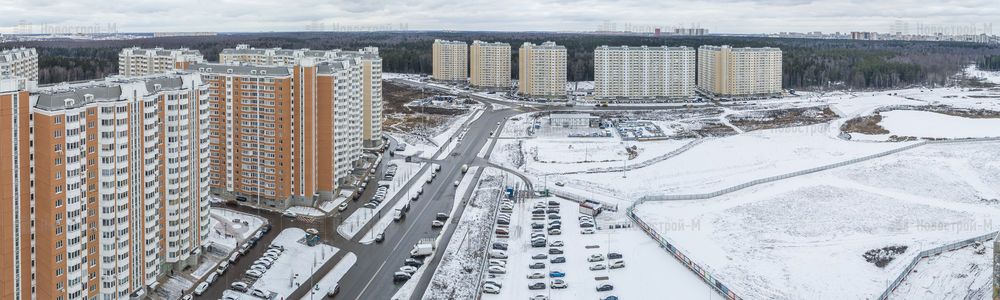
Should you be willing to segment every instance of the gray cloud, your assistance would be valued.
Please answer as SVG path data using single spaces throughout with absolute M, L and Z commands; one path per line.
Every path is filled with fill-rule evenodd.
M 962 25 L 1000 21 L 1000 7 L 995 0 L 942 0 L 930 2 L 907 0 L 584 0 L 286 0 L 221 0 L 213 1 L 191 0 L 0 0 L 0 26 L 9 27 L 22 20 L 37 24 L 68 25 L 78 26 L 116 22 L 121 31 L 282 31 L 303 30 L 307 24 L 314 22 L 337 23 L 343 25 L 409 24 L 411 29 L 476 30 L 523 30 L 582 31 L 593 30 L 604 21 L 659 26 L 684 26 L 699 25 L 715 32 L 748 33 L 787 31 L 887 31 L 892 21 L 901 20 L 934 24 Z

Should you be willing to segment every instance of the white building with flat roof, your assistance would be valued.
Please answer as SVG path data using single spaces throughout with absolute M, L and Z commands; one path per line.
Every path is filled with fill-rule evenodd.
M 694 96 L 695 88 L 695 49 L 688 47 L 652 47 L 642 46 L 638 47 L 622 46 L 616 47 L 602 46 L 595 49 L 594 56 L 594 75 L 595 79 L 594 98 L 599 99 L 653 100 L 686 100 Z

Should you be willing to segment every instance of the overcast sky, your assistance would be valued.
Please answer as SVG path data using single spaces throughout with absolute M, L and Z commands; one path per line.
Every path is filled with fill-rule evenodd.
M 8 31 L 21 20 L 35 24 L 66 25 L 86 25 L 116 23 L 120 32 L 182 31 L 302 31 L 312 22 L 337 23 L 342 25 L 361 26 L 405 23 L 412 30 L 573 31 L 592 31 L 605 21 L 621 24 L 628 23 L 669 27 L 698 25 L 714 32 L 733 33 L 769 33 L 785 31 L 842 31 L 888 31 L 890 24 L 897 20 L 954 26 L 997 22 L 995 32 L 1000 32 L 1000 3 L 993 0 L 643 0 L 280 0 L 0 0 L 0 27 Z

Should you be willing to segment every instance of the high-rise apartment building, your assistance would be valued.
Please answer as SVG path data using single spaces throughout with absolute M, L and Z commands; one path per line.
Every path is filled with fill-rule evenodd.
M 210 184 L 217 191 L 263 205 L 286 206 L 293 200 L 302 200 L 308 203 L 322 195 L 331 196 L 334 191 L 349 180 L 350 171 L 361 157 L 363 131 L 364 75 L 364 62 L 361 56 L 346 56 L 338 59 L 325 59 L 320 62 L 312 58 L 302 58 L 293 64 L 285 66 L 259 65 L 198 64 L 191 67 L 211 86 L 209 93 L 212 116 L 210 122 L 210 160 L 212 167 Z
M 470 80 L 470 84 L 475 87 L 492 88 L 502 89 L 511 87 L 511 47 L 508 43 L 494 42 L 492 43 L 475 40 L 469 48 Z
M 279 66 L 292 66 L 299 63 L 302 59 L 307 58 L 316 63 L 354 58 L 360 58 L 362 69 L 363 112 L 362 119 L 363 142 L 365 147 L 375 147 L 381 143 L 382 131 L 382 63 L 377 47 L 366 47 L 357 51 L 296 49 L 268 48 L 261 49 L 253 48 L 248 45 L 242 44 L 234 48 L 224 49 L 220 54 L 220 63 L 228 65 L 237 64 Z
M 183 48 L 179 49 L 165 49 L 161 48 L 145 49 L 137 47 L 131 48 L 123 48 L 119 54 L 119 74 L 126 76 L 141 76 L 168 73 L 178 70 L 183 70 L 192 64 L 204 62 L 204 58 L 200 51 Z
M 142 294 L 171 270 L 184 268 L 197 262 L 200 249 L 207 244 L 209 202 L 207 141 L 208 109 L 207 88 L 195 74 L 174 74 L 137 78 L 112 77 L 98 82 L 62 84 L 31 88 L 10 80 L 0 81 L 0 114 L 13 117 L 0 124 L 0 135 L 15 143 L 0 143 L 0 165 L 13 169 L 11 177 L 0 176 L 0 184 L 10 188 L 0 218 L 18 226 L 0 231 L 3 242 L 13 254 L 0 260 L 5 284 L 0 289 L 4 299 L 121 299 Z
M 14 48 L 0 51 L 0 76 L 9 75 L 7 76 L 21 77 L 33 81 L 38 81 L 38 56 L 35 48 Z
M 782 94 L 782 51 L 777 48 L 733 48 L 729 46 L 701 46 L 698 50 L 698 87 L 701 92 L 718 97 L 760 97 L 778 95 Z
M 645 46 L 637 47 L 622 46 L 618 47 L 600 46 L 594 51 L 594 74 L 595 80 L 594 97 L 598 99 L 617 99 L 640 100 L 669 99 L 687 99 L 694 95 L 695 83 L 695 49 L 687 47 L 649 47 Z
M 464 81 L 468 80 L 469 68 L 469 50 L 468 46 L 465 42 L 455 41 L 448 41 L 439 39 L 434 41 L 432 48 L 432 57 L 433 61 L 432 72 L 433 79 L 443 81 Z
M 523 95 L 534 97 L 562 97 L 566 95 L 567 66 L 567 52 L 565 47 L 549 41 L 539 45 L 526 42 L 519 48 L 519 78 L 518 91 Z

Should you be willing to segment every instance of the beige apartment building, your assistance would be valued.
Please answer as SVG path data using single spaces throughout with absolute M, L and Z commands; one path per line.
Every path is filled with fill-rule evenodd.
M 492 43 L 475 40 L 469 48 L 470 78 L 470 83 L 473 87 L 502 89 L 511 87 L 511 47 L 508 43 L 494 42 Z
M 0 51 L 0 76 L 8 75 L 6 76 L 21 77 L 33 81 L 38 81 L 38 54 L 34 48 L 21 48 L 7 49 Z
M 304 59 L 308 59 L 315 63 L 343 60 L 353 58 L 360 58 L 363 79 L 362 84 L 363 97 L 361 106 L 362 110 L 362 140 L 364 147 L 376 147 L 381 145 L 383 116 L 382 109 L 382 62 L 377 47 L 366 47 L 356 51 L 296 49 L 268 48 L 258 49 L 242 44 L 234 48 L 224 49 L 220 54 L 220 63 L 227 65 L 239 64 L 271 66 L 293 66 L 300 63 Z
M 698 50 L 698 88 L 701 92 L 714 97 L 765 97 L 779 95 L 783 92 L 782 85 L 782 51 L 777 48 L 733 48 L 729 46 L 701 46 Z
M 550 41 L 539 45 L 526 42 L 519 48 L 519 67 L 518 90 L 520 94 L 531 97 L 538 97 L 557 98 L 566 96 L 567 64 L 567 51 L 565 47 Z
M 437 39 L 433 42 L 432 55 L 433 62 L 432 71 L 432 79 L 442 81 L 464 81 L 468 80 L 469 68 L 469 50 L 468 46 L 465 42 L 455 41 L 449 41 Z
M 686 100 L 695 95 L 695 49 L 688 47 L 651 47 L 643 46 L 639 47 L 621 46 L 617 47 L 601 46 L 594 51 L 594 72 L 595 82 L 594 95 L 595 99 L 616 99 L 637 101 Z
M 165 74 L 138 78 L 110 77 L 102 81 L 33 87 L 18 79 L 0 79 L 0 113 L 14 117 L 0 125 L 0 135 L 15 143 L 0 143 L 1 152 L 13 154 L 0 159 L 0 166 L 14 171 L 0 176 L 0 184 L 13 191 L 4 195 L 4 206 L 0 208 L 0 219 L 20 226 L 0 230 L 0 242 L 8 247 L 0 262 L 0 295 L 4 299 L 123 299 L 142 296 L 152 286 L 171 271 L 196 264 L 203 247 L 207 245 L 209 199 L 207 141 L 208 109 L 207 88 L 196 74 Z
M 119 74 L 125 76 L 142 76 L 168 73 L 178 70 L 183 70 L 192 64 L 205 62 L 205 60 L 202 54 L 197 50 L 191 50 L 186 48 L 176 49 L 167 49 L 159 48 L 147 49 L 136 47 L 131 48 L 123 48 L 119 54 Z

